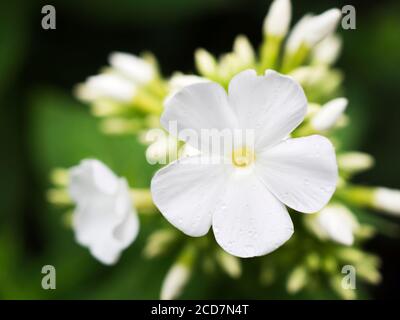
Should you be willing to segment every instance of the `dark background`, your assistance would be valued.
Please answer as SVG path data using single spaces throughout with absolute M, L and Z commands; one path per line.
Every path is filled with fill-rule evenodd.
M 97 265 L 95 274 L 109 279 L 109 283 L 100 288 L 98 295 L 91 293 L 97 278 L 83 276 L 89 273 L 77 260 L 91 261 L 87 254 L 78 252 L 69 232 L 63 230 L 59 212 L 49 209 L 44 196 L 45 190 L 49 186 L 48 172 L 52 167 L 74 165 L 82 155 L 72 147 L 72 140 L 85 140 L 86 146 L 92 144 L 81 129 L 82 123 L 95 129 L 93 120 L 73 120 L 83 107 L 72 97 L 71 90 L 74 84 L 97 72 L 99 68 L 107 63 L 107 56 L 112 51 L 124 51 L 137 54 L 146 49 L 156 54 L 165 77 L 175 70 L 194 72 L 193 53 L 196 48 L 203 47 L 215 54 L 229 51 L 235 36 L 240 33 L 247 35 L 255 46 L 260 43 L 262 22 L 271 1 L 219 0 L 181 0 L 45 1 L 1 1 L 0 9 L 0 129 L 2 145 L 0 191 L 0 298 L 43 298 L 48 294 L 36 288 L 44 259 L 52 261 L 61 254 L 67 255 L 69 262 L 62 262 L 67 272 L 65 283 L 69 285 L 61 297 L 116 297 L 129 293 L 122 280 L 129 271 L 128 261 L 122 261 L 116 276 Z M 356 177 L 356 182 L 400 188 L 399 120 L 400 114 L 400 2 L 395 1 L 293 1 L 294 21 L 309 11 L 317 13 L 332 7 L 341 7 L 346 4 L 354 4 L 357 14 L 357 30 L 339 30 L 344 40 L 344 49 L 337 66 L 345 72 L 344 90 L 350 101 L 349 114 L 352 120 L 345 143 L 347 147 L 371 153 L 376 158 L 376 166 L 370 171 Z M 371 290 L 374 298 L 392 298 L 400 296 L 400 240 L 378 235 L 366 247 L 383 258 L 383 283 Z M 54 4 L 57 14 L 57 30 L 43 30 L 41 26 L 41 7 L 45 4 Z M 70 115 L 50 110 L 43 105 L 75 110 Z M 144 289 L 132 297 L 155 298 L 149 290 Z M 154 281 L 160 283 L 163 275 L 156 275 Z

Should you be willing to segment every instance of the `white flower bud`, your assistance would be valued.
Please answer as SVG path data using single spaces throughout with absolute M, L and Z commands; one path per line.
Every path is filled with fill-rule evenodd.
M 322 233 L 322 235 L 332 240 L 345 245 L 349 246 L 353 244 L 354 240 L 354 233 L 359 227 L 358 223 L 351 211 L 344 206 L 339 204 L 330 204 L 323 209 L 316 215 L 315 220 L 316 223 Z
M 125 110 L 125 106 L 118 103 L 119 102 L 108 100 L 95 100 L 91 106 L 92 113 L 96 116 L 100 117 L 104 117 L 116 115 L 122 111 L 120 110 Z
M 305 36 L 308 31 L 308 26 L 313 16 L 312 14 L 307 14 L 302 17 L 295 25 L 289 35 L 286 45 L 286 51 L 287 51 L 292 54 L 296 52 L 304 41 Z
M 220 59 L 219 68 L 218 67 L 219 75 L 225 79 L 228 79 L 238 72 L 243 68 L 242 62 L 238 55 L 232 52 L 224 54 L 223 54 Z
M 338 9 L 330 9 L 321 14 L 316 16 L 309 14 L 305 15 L 294 27 L 288 39 L 286 47 L 289 53 L 293 53 L 297 51 L 303 43 L 308 47 L 311 48 L 334 31 L 336 28 L 341 16 L 341 11 Z
M 171 229 L 162 229 L 154 232 L 149 236 L 145 247 L 143 253 L 148 258 L 152 258 L 158 256 L 162 254 L 166 251 L 168 246 L 176 239 L 176 233 Z
M 336 28 L 341 17 L 341 11 L 337 8 L 328 10 L 317 16 L 315 16 L 309 21 L 304 38 L 305 43 L 310 47 L 312 47 L 320 41 L 330 34 L 335 31 Z
M 337 98 L 330 101 L 323 105 L 319 112 L 311 119 L 311 125 L 315 130 L 320 131 L 325 131 L 330 129 L 334 127 L 339 119 L 341 117 L 347 106 L 348 102 L 347 98 Z
M 304 266 L 299 266 L 293 270 L 290 274 L 287 281 L 287 290 L 290 294 L 294 294 L 298 292 L 304 288 L 306 286 L 307 282 L 307 272 Z
M 386 212 L 391 213 L 398 215 L 400 214 L 400 190 L 386 188 L 384 187 L 378 187 L 380 188 L 376 188 L 374 192 L 373 205 L 376 209 L 382 210 Z
M 236 257 L 229 254 L 222 250 L 218 250 L 216 257 L 217 261 L 221 267 L 227 274 L 233 278 L 237 278 L 240 277 L 241 273 L 241 267 L 240 260 Z
M 269 9 L 268 13 L 264 20 L 263 29 L 264 34 L 274 36 L 280 37 L 284 38 L 287 33 L 290 24 L 291 18 L 291 4 L 290 0 L 274 0 L 271 5 Z
M 176 159 L 178 154 L 178 143 L 176 139 L 170 136 L 163 135 L 159 137 L 156 141 L 150 144 L 146 150 L 146 157 L 147 161 L 151 164 L 155 164 L 157 163 L 161 164 L 165 164 Z
M 163 282 L 161 291 L 160 300 L 170 300 L 174 299 L 180 295 L 184 286 L 187 282 L 189 278 L 190 274 L 190 269 L 186 265 L 181 263 L 177 263 L 171 267 L 166 276 Z
M 248 66 L 252 64 L 253 63 L 255 59 L 255 55 L 254 50 L 248 38 L 242 35 L 238 35 L 240 36 L 237 36 L 234 42 L 233 49 L 234 52 L 244 66 Z
M 141 84 L 145 84 L 149 82 L 154 79 L 156 75 L 156 71 L 153 65 L 141 58 L 131 54 L 119 52 L 115 52 L 109 55 L 109 61 L 111 66 L 120 73 L 129 78 L 135 82 Z
M 195 63 L 198 70 L 200 74 L 206 76 L 215 74 L 217 66 L 215 58 L 207 51 L 203 49 L 197 49 L 195 53 Z
M 337 156 L 337 160 L 339 168 L 342 170 L 349 172 L 354 173 L 366 170 L 372 167 L 374 163 L 374 158 L 370 155 L 365 153 L 359 152 L 348 152 Z
M 311 117 L 315 115 L 320 109 L 321 107 L 320 105 L 315 103 L 310 103 L 309 101 L 307 109 L 307 117 Z
M 321 63 L 329 65 L 333 64 L 336 60 L 340 52 L 342 46 L 342 42 L 341 38 L 336 35 L 331 34 L 324 39 L 314 47 L 313 54 L 313 60 L 318 63 Z
M 120 102 L 130 102 L 134 97 L 136 93 L 136 87 L 132 82 L 125 78 L 115 73 L 104 73 L 89 77 L 84 84 L 78 85 L 76 89 L 76 94 L 78 98 L 84 101 L 92 102 L 98 100 L 105 99 L 114 100 Z

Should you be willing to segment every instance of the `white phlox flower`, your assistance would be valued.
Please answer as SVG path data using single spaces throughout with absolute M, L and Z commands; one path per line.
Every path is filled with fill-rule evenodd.
M 113 264 L 118 260 L 121 252 L 133 242 L 137 235 L 139 230 L 139 222 L 136 211 L 133 205 L 128 185 L 124 178 L 119 178 L 108 168 L 98 160 L 88 159 L 83 161 L 78 165 L 71 168 L 69 172 L 70 179 L 69 186 L 69 193 L 76 206 L 73 217 L 73 228 L 75 233 L 76 241 L 81 245 L 89 248 L 92 255 L 101 262 L 108 265 Z
M 229 84 L 228 94 L 219 84 L 211 82 L 187 86 L 167 101 L 161 120 L 163 127 L 168 130 L 169 122 L 177 122 L 178 135 L 186 130 L 195 131 L 200 138 L 202 130 L 249 130 L 254 133 L 254 141 L 250 146 L 234 141 L 232 149 L 217 150 L 213 149 L 208 153 L 180 158 L 158 171 L 152 179 L 151 188 L 154 203 L 168 221 L 187 235 L 197 237 L 206 235 L 212 225 L 216 240 L 225 251 L 238 257 L 250 257 L 264 255 L 276 249 L 289 239 L 293 232 L 293 225 L 285 205 L 300 212 L 309 213 L 319 211 L 330 199 L 335 189 L 338 174 L 334 148 L 327 138 L 317 135 L 292 139 L 285 139 L 303 120 L 307 111 L 307 101 L 301 86 L 291 78 L 270 70 L 266 71 L 265 76 L 257 76 L 255 70 L 246 70 L 236 75 Z M 192 144 L 191 139 L 186 142 Z

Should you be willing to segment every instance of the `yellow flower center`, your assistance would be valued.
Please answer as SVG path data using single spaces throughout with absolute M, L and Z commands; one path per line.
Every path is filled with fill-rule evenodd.
M 236 148 L 232 153 L 232 161 L 234 166 L 240 168 L 244 168 L 250 166 L 254 161 L 255 160 L 255 156 L 252 150 L 246 147 Z

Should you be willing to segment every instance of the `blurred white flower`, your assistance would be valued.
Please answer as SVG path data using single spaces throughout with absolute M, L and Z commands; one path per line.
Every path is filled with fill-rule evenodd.
M 304 15 L 293 28 L 288 38 L 286 48 L 288 52 L 293 53 L 297 51 L 303 44 L 310 48 L 314 47 L 317 43 L 335 31 L 336 28 L 341 17 L 341 11 L 338 9 L 330 9 L 317 16 L 310 14 Z
M 264 20 L 263 27 L 263 31 L 265 35 L 277 36 L 278 37 L 283 37 L 287 34 L 289 27 L 291 19 L 291 4 L 290 0 L 274 0 L 271 5 L 269 9 L 268 13 Z
M 359 227 L 358 223 L 351 211 L 346 207 L 340 204 L 337 203 L 333 204 L 329 204 L 318 213 L 313 220 L 316 224 L 316 228 L 318 228 L 321 236 L 324 238 L 328 238 L 336 242 L 349 246 L 353 244 L 354 240 L 354 235 Z
M 319 211 L 330 199 L 335 189 L 337 178 L 337 167 L 334 149 L 328 139 L 318 135 L 294 139 L 285 139 L 304 119 L 307 109 L 307 101 L 301 86 L 291 78 L 268 70 L 265 76 L 257 76 L 255 70 L 246 70 L 235 76 L 230 82 L 228 96 L 222 87 L 215 83 L 201 83 L 186 87 L 167 101 L 160 123 L 168 130 L 170 121 L 178 121 L 178 133 L 188 128 L 197 133 L 201 140 L 201 130 L 229 129 L 250 130 L 254 133 L 255 140 L 253 145 L 241 145 L 234 141 L 234 148 L 225 153 L 219 152 L 181 158 L 158 171 L 152 179 L 151 190 L 155 204 L 168 221 L 186 234 L 192 236 L 206 235 L 212 225 L 217 242 L 228 253 L 241 257 L 250 257 L 264 255 L 276 249 L 292 236 L 293 225 L 284 204 L 298 211 L 309 213 Z M 205 158 L 219 161 L 201 161 Z
M 118 74 L 112 72 L 108 72 L 97 75 L 88 77 L 85 83 L 77 86 L 76 93 L 77 97 L 83 101 L 92 102 L 103 99 L 114 100 L 118 102 L 124 102 L 126 103 L 132 101 L 137 91 L 137 87 L 128 79 Z
M 84 83 L 78 85 L 76 89 L 76 94 L 79 99 L 88 102 L 98 102 L 102 100 L 109 100 L 124 103 L 128 103 L 133 102 L 139 87 L 147 84 L 156 77 L 156 70 L 154 66 L 140 57 L 126 53 L 116 52 L 109 55 L 109 60 L 111 67 L 106 68 L 104 72 L 94 76 L 88 77 Z
M 109 60 L 110 64 L 113 68 L 115 70 L 130 79 L 134 82 L 138 84 L 146 84 L 153 80 L 156 76 L 156 70 L 153 65 L 142 58 L 136 56 L 131 54 L 119 52 L 115 52 L 109 55 Z
M 77 242 L 83 246 L 88 247 L 92 255 L 101 262 L 108 265 L 116 262 L 119 258 L 121 251 L 130 245 L 137 236 L 139 228 L 139 223 L 136 211 L 133 206 L 128 185 L 125 179 L 116 177 L 104 164 L 97 160 L 88 159 L 82 161 L 79 165 L 71 168 L 69 172 L 69 193 L 76 206 L 73 217 L 73 227 Z
M 340 97 L 342 98 L 336 98 L 330 101 L 323 105 L 319 111 L 315 114 L 311 120 L 311 125 L 314 130 L 321 131 L 325 131 L 330 129 L 334 127 L 337 123 L 340 118 L 343 114 L 347 106 L 348 102 L 347 98 Z
M 376 188 L 373 194 L 373 206 L 377 209 L 382 210 L 386 212 L 398 215 L 400 214 L 400 190 L 386 188 L 384 187 Z

